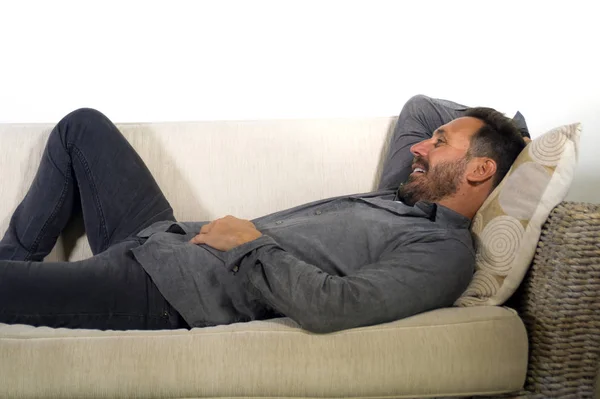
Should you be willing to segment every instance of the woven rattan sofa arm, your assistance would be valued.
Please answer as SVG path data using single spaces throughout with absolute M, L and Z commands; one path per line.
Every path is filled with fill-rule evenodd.
M 530 346 L 528 374 L 525 388 L 530 397 L 557 398 L 593 398 L 595 380 L 600 368 L 600 205 L 586 203 L 562 202 L 552 212 L 543 227 L 533 263 L 520 288 L 507 305 L 517 309 L 527 328 Z

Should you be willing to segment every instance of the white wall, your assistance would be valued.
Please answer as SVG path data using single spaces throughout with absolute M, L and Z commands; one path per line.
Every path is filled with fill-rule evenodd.
M 441 1 L 214 1 L 208 2 L 102 1 L 0 2 L 0 122 L 54 122 L 71 110 L 83 106 L 99 108 L 116 122 L 141 121 L 247 119 L 305 117 L 384 116 L 397 114 L 403 104 L 412 94 L 421 93 L 474 105 L 490 105 L 510 114 L 518 108 L 525 114 L 534 137 L 559 124 L 581 121 L 584 125 L 579 171 L 568 199 L 600 202 L 600 91 L 598 41 L 600 37 L 595 2 Z

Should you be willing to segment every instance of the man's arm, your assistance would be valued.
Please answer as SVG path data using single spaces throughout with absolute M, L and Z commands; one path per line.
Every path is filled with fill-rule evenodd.
M 399 116 L 385 157 L 380 181 L 377 190 L 392 189 L 397 189 L 401 183 L 405 182 L 412 171 L 411 167 L 413 156 L 410 152 L 410 147 L 419 142 L 431 138 L 434 131 L 439 127 L 457 118 L 463 116 L 468 107 L 451 101 L 433 98 L 423 95 L 417 95 L 410 98 L 404 106 Z M 521 113 L 517 112 L 512 119 L 526 139 L 530 137 L 525 119 Z
M 425 311 L 451 305 L 467 287 L 473 273 L 474 257 L 470 250 L 458 240 L 446 238 L 443 232 L 437 235 L 399 247 L 375 263 L 363 266 L 357 273 L 343 277 L 327 274 L 315 265 L 304 262 L 283 249 L 270 237 L 265 235 L 226 252 L 226 266 L 234 271 L 239 270 L 240 278 L 246 273 L 251 284 L 270 307 L 294 320 L 309 331 L 323 333 L 393 321 Z

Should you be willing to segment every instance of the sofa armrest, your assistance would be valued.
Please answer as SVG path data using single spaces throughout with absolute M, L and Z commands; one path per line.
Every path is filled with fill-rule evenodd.
M 522 285 L 507 305 L 515 308 L 521 316 L 527 328 L 530 346 L 528 374 L 525 389 L 532 396 L 549 398 L 560 397 L 592 397 L 596 378 L 600 364 L 600 205 L 586 203 L 562 202 L 552 212 L 543 227 L 533 263 Z

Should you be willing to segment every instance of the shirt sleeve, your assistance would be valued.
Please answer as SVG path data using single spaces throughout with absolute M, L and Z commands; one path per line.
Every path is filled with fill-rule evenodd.
M 399 247 L 375 263 L 366 265 L 353 274 L 343 277 L 328 274 L 315 265 L 304 262 L 283 249 L 270 237 L 264 235 L 258 239 L 237 248 L 237 258 L 232 254 L 230 266 L 239 261 L 239 268 L 248 268 L 247 276 L 251 284 L 260 294 L 268 306 L 296 321 L 301 327 L 312 332 L 323 333 L 393 321 L 435 308 L 450 306 L 465 290 L 473 274 L 474 258 L 471 250 L 459 240 L 442 237 L 428 237 L 423 240 Z

